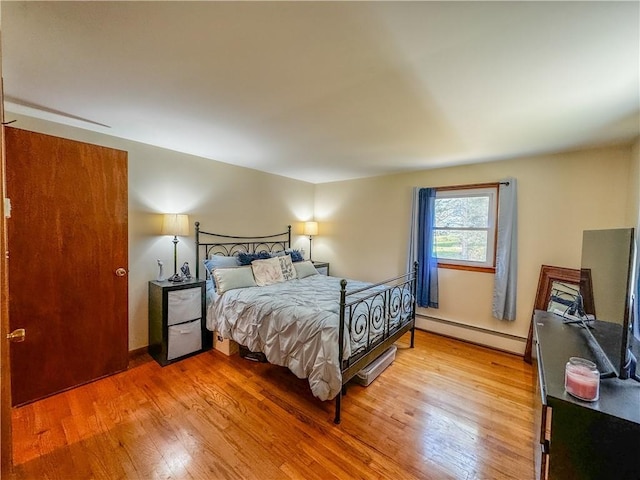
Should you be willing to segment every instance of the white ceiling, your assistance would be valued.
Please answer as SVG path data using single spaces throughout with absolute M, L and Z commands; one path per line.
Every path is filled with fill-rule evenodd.
M 508 158 L 629 141 L 640 134 L 640 2 L 54 2 L 2 2 L 2 63 L 7 110 L 61 122 L 145 143 L 315 183 Z

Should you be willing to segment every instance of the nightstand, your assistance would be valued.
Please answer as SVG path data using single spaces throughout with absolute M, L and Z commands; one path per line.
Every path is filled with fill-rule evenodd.
M 149 341 L 148 352 L 160 365 L 164 366 L 172 362 L 212 348 L 212 333 L 206 329 L 205 290 L 205 280 L 193 279 L 177 283 L 165 281 L 149 281 Z
M 312 263 L 318 272 L 323 275 L 329 275 L 329 262 L 313 261 L 312 262 Z

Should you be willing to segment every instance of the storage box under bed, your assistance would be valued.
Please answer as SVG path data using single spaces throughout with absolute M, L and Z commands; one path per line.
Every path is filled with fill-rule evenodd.
M 395 359 L 397 348 L 394 344 L 387 349 L 387 350 L 365 367 L 357 374 L 353 378 L 354 382 L 363 386 L 369 386 Z

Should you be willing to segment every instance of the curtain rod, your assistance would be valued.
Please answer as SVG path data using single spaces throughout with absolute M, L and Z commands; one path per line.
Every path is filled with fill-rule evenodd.
M 437 190 L 448 190 L 469 189 L 491 187 L 499 185 L 503 185 L 507 186 L 511 185 L 509 181 L 503 181 L 501 182 L 493 182 L 470 184 L 433 187 Z

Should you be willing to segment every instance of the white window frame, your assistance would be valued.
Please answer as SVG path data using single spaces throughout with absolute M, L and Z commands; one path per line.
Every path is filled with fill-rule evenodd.
M 485 196 L 489 197 L 488 220 L 486 228 L 468 227 L 434 227 L 433 231 L 434 237 L 437 230 L 482 231 L 487 231 L 487 243 L 486 247 L 487 255 L 485 262 L 474 261 L 443 258 L 438 258 L 438 265 L 439 267 L 475 270 L 495 272 L 495 256 L 497 236 L 497 211 L 499 188 L 499 184 L 490 184 L 492 185 L 451 187 L 445 188 L 436 188 L 436 199 L 441 198 L 455 198 Z

